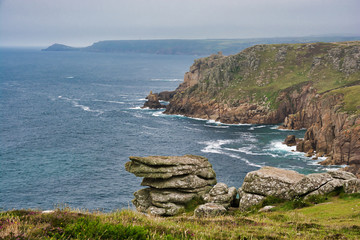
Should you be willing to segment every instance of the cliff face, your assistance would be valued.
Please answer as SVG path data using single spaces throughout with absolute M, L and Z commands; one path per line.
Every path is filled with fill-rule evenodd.
M 246 49 L 238 54 L 226 57 L 220 54 L 197 60 L 185 75 L 184 81 L 178 88 L 166 110 L 167 114 L 181 114 L 186 116 L 210 119 L 227 123 L 278 124 L 283 122 L 283 128 L 292 129 L 308 128 L 304 140 L 299 143 L 298 150 L 306 152 L 315 153 L 319 156 L 330 156 L 323 164 L 345 164 L 350 165 L 348 170 L 359 174 L 360 157 L 360 42 L 344 42 L 342 43 L 330 43 L 271 45 L 259 45 Z

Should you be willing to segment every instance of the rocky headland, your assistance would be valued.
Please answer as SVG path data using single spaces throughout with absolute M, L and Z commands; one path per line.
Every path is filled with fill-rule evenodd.
M 210 119 L 225 123 L 276 124 L 282 124 L 280 128 L 289 129 L 307 129 L 304 139 L 296 141 L 298 151 L 303 151 L 309 156 L 317 157 L 324 156 L 328 158 L 320 164 L 329 165 L 347 165 L 346 169 L 360 177 L 360 41 L 351 42 L 298 44 L 257 45 L 246 49 L 235 55 L 225 56 L 220 53 L 196 60 L 184 77 L 184 82 L 179 85 L 166 108 L 165 114 L 179 114 L 191 117 Z

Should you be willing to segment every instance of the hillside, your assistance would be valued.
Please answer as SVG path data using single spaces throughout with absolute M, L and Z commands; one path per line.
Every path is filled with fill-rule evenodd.
M 320 41 L 324 42 L 345 41 L 360 40 L 360 37 L 343 37 L 333 36 L 331 37 L 309 37 L 275 38 L 234 39 L 201 39 L 197 40 L 183 39 L 155 40 L 112 40 L 100 41 L 93 44 L 91 46 L 79 48 L 75 48 L 60 44 L 55 44 L 43 50 L 44 51 L 76 51 L 99 52 L 109 52 L 132 53 L 162 54 L 179 55 L 208 55 L 222 51 L 225 55 L 234 54 L 248 47 L 258 44 L 290 43 L 303 43 L 316 42 Z
M 278 124 L 284 123 L 282 127 L 288 129 L 295 129 L 308 128 L 304 140 L 298 144 L 298 150 L 306 152 L 309 156 L 316 155 L 316 157 L 325 156 L 329 158 L 322 164 L 344 164 L 349 165 L 348 170 L 360 176 L 360 57 L 360 41 L 329 43 L 257 45 L 246 49 L 236 55 L 226 56 L 219 54 L 196 60 L 185 75 L 184 80 L 177 89 L 166 110 L 166 114 L 181 114 L 185 116 L 216 120 L 225 123 Z

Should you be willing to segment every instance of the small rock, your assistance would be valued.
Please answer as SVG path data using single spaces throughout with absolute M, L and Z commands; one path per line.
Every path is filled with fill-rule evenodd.
M 239 208 L 241 211 L 245 211 L 250 208 L 250 207 L 258 204 L 265 199 L 265 197 L 260 195 L 247 193 L 243 192 L 241 192 L 240 200 L 239 204 Z
M 214 203 L 207 203 L 197 207 L 194 212 L 195 217 L 213 217 L 225 215 L 226 211 L 227 212 L 226 208 L 218 204 Z
M 288 135 L 283 143 L 287 145 L 288 146 L 295 146 L 296 144 L 296 139 L 295 135 Z
M 271 209 L 276 207 L 274 206 L 266 206 L 262 208 L 257 212 L 270 212 Z
M 228 186 L 224 183 L 217 183 L 209 192 L 209 193 L 204 195 L 203 198 L 205 202 L 210 203 L 216 203 L 221 205 L 227 208 L 234 205 L 234 202 L 236 198 L 237 192 L 235 187 L 232 187 L 228 188 Z

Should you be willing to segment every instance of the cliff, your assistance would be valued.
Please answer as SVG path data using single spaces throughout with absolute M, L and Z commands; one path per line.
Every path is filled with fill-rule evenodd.
M 209 57 L 196 60 L 185 75 L 184 80 L 177 89 L 166 110 L 166 114 L 181 114 L 185 116 L 216 120 L 225 123 L 283 124 L 282 128 L 293 129 L 308 128 L 304 140 L 299 143 L 298 150 L 330 157 L 322 164 L 344 164 L 349 165 L 348 170 L 360 176 L 360 67 L 360 41 L 352 42 L 297 44 L 257 45 L 246 49 L 236 55 L 224 56 L 220 53 Z

